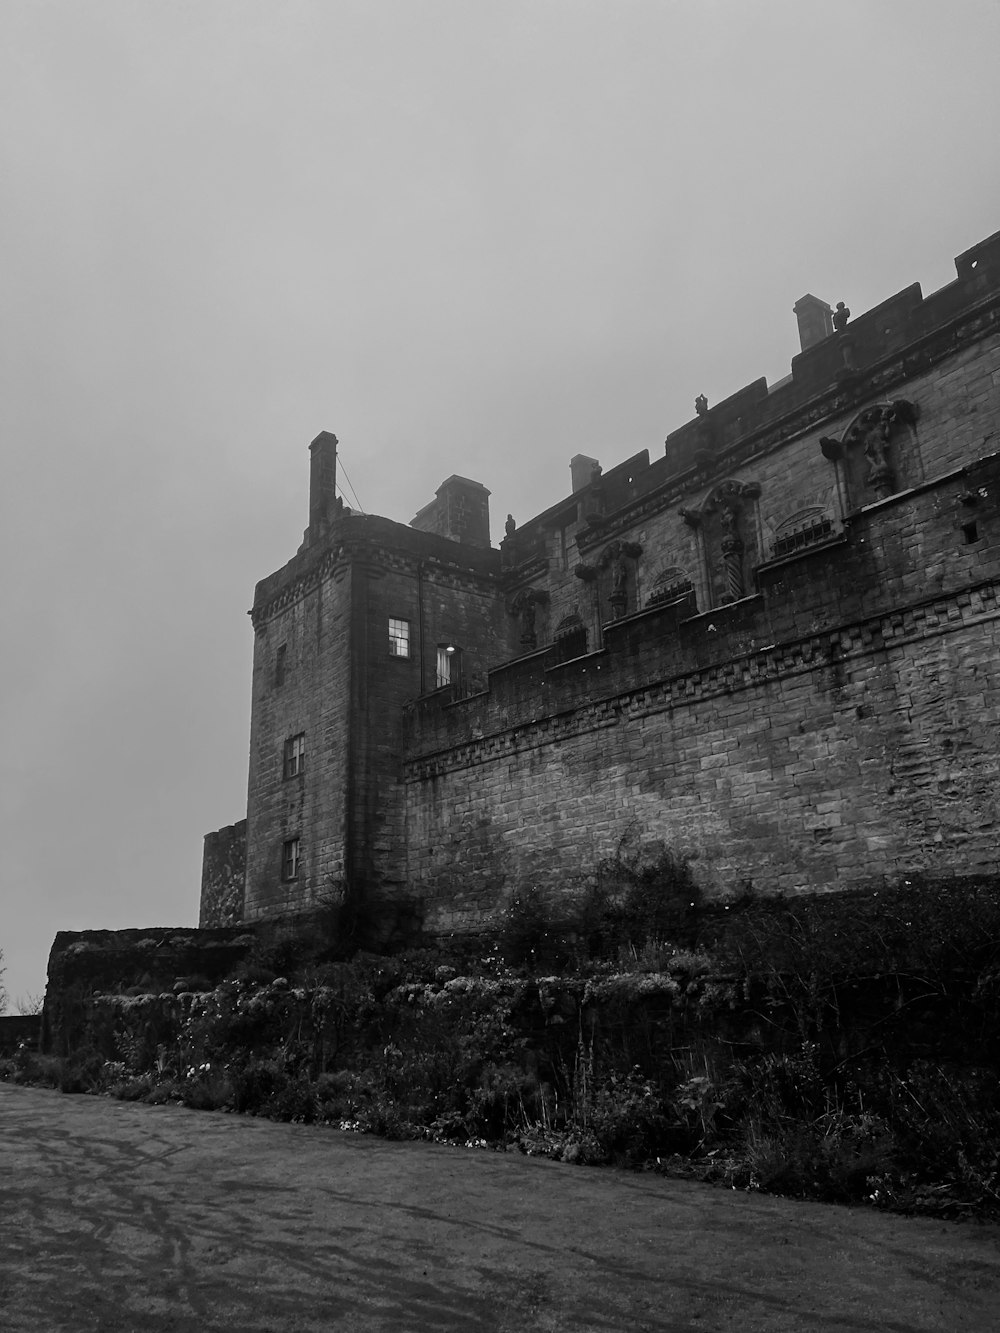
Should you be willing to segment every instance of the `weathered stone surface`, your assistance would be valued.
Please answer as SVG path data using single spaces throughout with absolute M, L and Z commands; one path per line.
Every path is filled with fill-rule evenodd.
M 704 890 L 724 893 L 748 879 L 764 891 L 824 891 L 919 870 L 952 875 L 994 869 L 998 822 L 997 592 L 1000 566 L 1000 232 L 956 259 L 957 280 L 927 298 L 913 285 L 794 357 L 791 375 L 773 387 L 758 379 L 670 434 L 662 458 L 637 453 L 507 535 L 501 554 L 485 548 L 484 487 L 452 477 L 412 527 L 338 510 L 324 534 L 256 588 L 245 915 L 249 920 L 341 902 L 366 903 L 383 939 L 482 926 L 516 885 L 571 886 L 623 843 L 663 843 L 692 859 Z M 452 647 L 456 679 L 437 690 L 437 654 Z M 206 920 L 236 901 L 212 878 Z M 304 736 L 305 767 L 289 775 L 284 747 Z M 389 620 L 406 623 L 406 651 L 390 652 Z
M 243 920 L 246 870 L 246 842 L 247 824 L 245 819 L 205 836 L 199 922 L 201 928 L 237 925 Z

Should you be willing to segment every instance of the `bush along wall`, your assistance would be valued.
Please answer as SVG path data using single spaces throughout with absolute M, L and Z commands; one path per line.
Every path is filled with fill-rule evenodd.
M 695 903 L 675 864 L 660 883 L 670 911 L 657 909 L 656 876 L 644 870 L 630 885 L 597 883 L 571 916 L 529 893 L 511 903 L 494 940 L 474 953 L 443 948 L 325 962 L 260 940 L 233 977 L 207 991 L 91 995 L 74 1051 L 42 1068 L 30 1053 L 4 1066 L 9 1077 L 47 1076 L 68 1091 L 107 1091 L 122 1097 L 238 1111 L 381 1134 L 516 1149 L 582 1163 L 608 1163 L 688 1174 L 738 1187 L 951 1216 L 1000 1214 L 1000 883 L 985 880 L 907 881 L 854 896 L 779 902 L 745 895 L 709 910 Z

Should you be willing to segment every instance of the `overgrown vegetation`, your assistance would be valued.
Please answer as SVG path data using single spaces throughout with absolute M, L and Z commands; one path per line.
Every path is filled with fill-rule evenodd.
M 121 1097 L 237 1111 L 383 1134 L 512 1148 L 582 1163 L 609 1163 L 689 1174 L 743 1188 L 950 1216 L 1000 1214 L 1000 884 L 993 881 L 910 881 L 859 895 L 788 902 L 742 895 L 719 906 L 702 904 L 687 866 L 665 853 L 643 862 L 621 858 L 602 868 L 587 892 L 557 902 L 531 892 L 512 901 L 490 944 L 329 961 L 294 935 L 264 934 L 235 977 L 212 990 L 160 995 L 106 995 L 90 1000 L 85 1035 L 68 1061 L 43 1063 L 26 1051 L 0 1068 L 6 1077 L 54 1081 L 65 1091 L 106 1091 Z

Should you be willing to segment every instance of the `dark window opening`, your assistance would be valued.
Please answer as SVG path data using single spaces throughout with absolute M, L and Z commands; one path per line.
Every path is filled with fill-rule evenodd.
M 287 779 L 301 775 L 304 770 L 305 748 L 303 732 L 285 740 L 284 747 L 283 776 Z
M 978 540 L 978 526 L 977 521 L 972 520 L 961 525 L 966 545 L 974 543 Z
M 586 654 L 588 646 L 588 635 L 585 627 L 581 626 L 561 635 L 556 641 L 556 649 L 557 661 L 564 662 Z
M 788 555 L 821 541 L 830 536 L 833 531 L 832 519 L 823 518 L 778 538 L 774 541 L 773 552 L 774 559 Z
M 300 863 L 300 839 L 297 837 L 283 841 L 282 849 L 282 880 L 287 881 L 293 881 L 298 878 Z

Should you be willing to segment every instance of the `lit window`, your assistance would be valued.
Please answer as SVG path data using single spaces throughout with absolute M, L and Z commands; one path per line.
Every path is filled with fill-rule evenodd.
M 460 671 L 460 650 L 451 644 L 438 646 L 437 653 L 436 686 L 441 688 L 458 682 Z
M 299 775 L 303 772 L 305 755 L 304 733 L 300 733 L 284 741 L 284 778 L 288 779 Z
M 298 877 L 300 861 L 300 839 L 297 837 L 284 841 L 282 851 L 282 879 L 286 881 L 296 880 Z
M 389 618 L 389 651 L 391 657 L 410 658 L 410 624 L 408 620 Z

